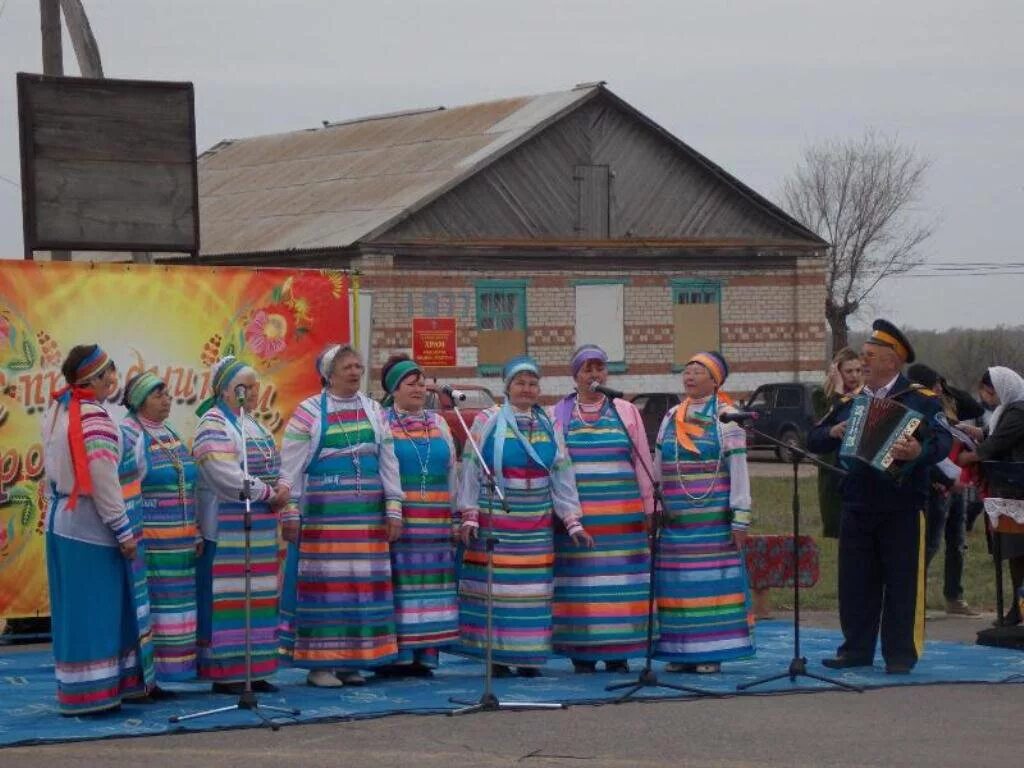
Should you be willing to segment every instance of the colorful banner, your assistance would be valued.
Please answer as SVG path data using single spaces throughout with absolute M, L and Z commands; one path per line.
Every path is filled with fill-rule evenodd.
M 209 366 L 222 355 L 234 354 L 254 366 L 262 384 L 256 416 L 278 437 L 297 403 L 320 388 L 314 358 L 326 344 L 350 340 L 348 276 L 338 271 L 0 261 L 0 617 L 25 617 L 49 614 L 44 560 L 42 462 L 40 427 L 50 393 L 64 385 L 59 367 L 72 345 L 99 343 L 115 360 L 121 385 L 133 374 L 149 369 L 164 379 L 173 398 L 170 422 L 185 437 L 195 434 L 195 406 L 209 394 Z M 116 421 L 124 415 L 118 390 L 106 405 Z
M 452 317 L 442 318 L 423 318 L 413 317 L 412 322 L 412 356 L 422 367 L 456 367 L 457 348 L 456 319 Z

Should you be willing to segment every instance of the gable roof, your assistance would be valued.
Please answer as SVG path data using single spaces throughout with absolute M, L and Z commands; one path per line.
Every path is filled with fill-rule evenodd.
M 603 94 L 713 172 L 742 195 L 783 222 L 798 238 L 824 244 L 816 235 L 599 84 L 589 84 L 566 91 L 461 106 L 395 113 L 324 125 L 320 128 L 220 142 L 198 158 L 202 255 L 249 254 L 334 249 L 375 238 L 599 94 Z

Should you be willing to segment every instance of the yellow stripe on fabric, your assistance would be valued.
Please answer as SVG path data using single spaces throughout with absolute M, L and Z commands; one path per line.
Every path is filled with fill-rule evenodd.
M 918 659 L 923 655 L 925 615 L 926 560 L 925 555 L 925 512 L 919 511 L 919 543 L 918 562 L 914 630 L 914 644 Z

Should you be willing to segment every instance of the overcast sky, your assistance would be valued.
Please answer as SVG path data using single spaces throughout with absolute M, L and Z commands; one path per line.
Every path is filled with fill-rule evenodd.
M 1019 234 L 1024 201 L 1024 6 L 1021 0 L 862 0 L 853 4 L 814 0 L 661 1 L 507 0 L 364 0 L 84 0 L 108 77 L 190 80 L 195 83 L 198 145 L 203 150 L 220 139 L 318 126 L 320 122 L 417 107 L 458 104 L 569 88 L 578 82 L 606 80 L 614 92 L 754 188 L 773 199 L 808 141 L 856 136 L 870 126 L 895 134 L 933 161 L 921 213 L 941 221 L 926 253 L 934 261 L 1024 262 Z M 928 328 L 1022 323 L 1023 274 L 950 278 L 911 277 L 889 281 L 875 295 L 872 309 L 904 324 Z M 22 252 L 15 71 L 41 72 L 38 0 L 0 0 L 0 255 L 19 258 Z M 78 74 L 72 48 L 65 38 L 66 72 Z

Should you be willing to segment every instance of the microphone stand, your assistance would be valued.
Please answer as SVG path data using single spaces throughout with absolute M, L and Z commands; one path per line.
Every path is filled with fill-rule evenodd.
M 788 451 L 792 467 L 792 521 L 793 547 L 792 562 L 794 587 L 793 636 L 793 656 L 786 672 L 764 677 L 750 682 L 737 685 L 737 691 L 743 691 L 767 683 L 787 678 L 794 683 L 798 677 L 806 677 L 856 692 L 863 692 L 863 688 L 834 678 L 807 671 L 807 659 L 801 655 L 800 636 L 800 586 L 799 571 L 800 549 L 800 506 L 798 469 L 802 459 L 806 459 L 815 464 L 832 472 L 846 476 L 846 471 L 825 462 L 812 455 L 805 449 L 789 443 L 784 443 L 771 435 L 750 426 L 750 431 L 762 438 Z
M 242 438 L 242 456 L 243 486 L 239 498 L 244 501 L 245 509 L 243 518 L 244 536 L 244 655 L 245 676 L 244 688 L 235 704 L 180 716 L 170 716 L 169 723 L 178 723 L 234 710 L 247 710 L 252 712 L 274 731 L 279 730 L 280 724 L 267 717 L 260 709 L 284 713 L 294 717 L 300 714 L 300 709 L 271 706 L 261 706 L 252 688 L 251 619 L 251 547 L 252 513 L 251 501 L 252 491 L 252 480 L 249 475 L 245 429 L 245 419 L 244 394 L 238 396 L 240 413 L 239 418 L 240 431 Z
M 482 469 L 488 496 L 488 510 L 486 531 L 482 531 L 486 554 L 486 625 L 484 690 L 476 702 L 450 697 L 449 702 L 464 706 L 446 713 L 450 716 L 503 710 L 554 709 L 565 709 L 565 704 L 558 702 L 501 701 L 493 691 L 493 598 L 494 552 L 498 540 L 493 531 L 494 500 L 496 496 L 504 513 L 510 513 L 506 496 L 497 483 L 492 470 L 485 461 L 479 447 L 472 435 L 456 402 L 456 398 L 452 395 L 452 406 L 472 450 Z
M 656 606 L 655 591 L 656 564 L 664 518 L 665 502 L 659 485 L 655 480 L 651 471 L 640 457 L 633 439 L 614 404 L 614 398 L 608 397 L 608 404 L 622 428 L 628 440 L 631 452 L 652 484 L 655 505 L 652 517 L 652 528 L 649 539 L 649 574 L 647 628 L 645 663 L 636 680 L 632 682 L 615 683 L 605 686 L 606 691 L 626 690 L 613 701 L 619 703 L 626 701 L 645 688 L 664 688 L 691 694 L 697 697 L 716 697 L 721 695 L 711 690 L 678 684 L 660 682 L 653 668 L 655 610 Z

